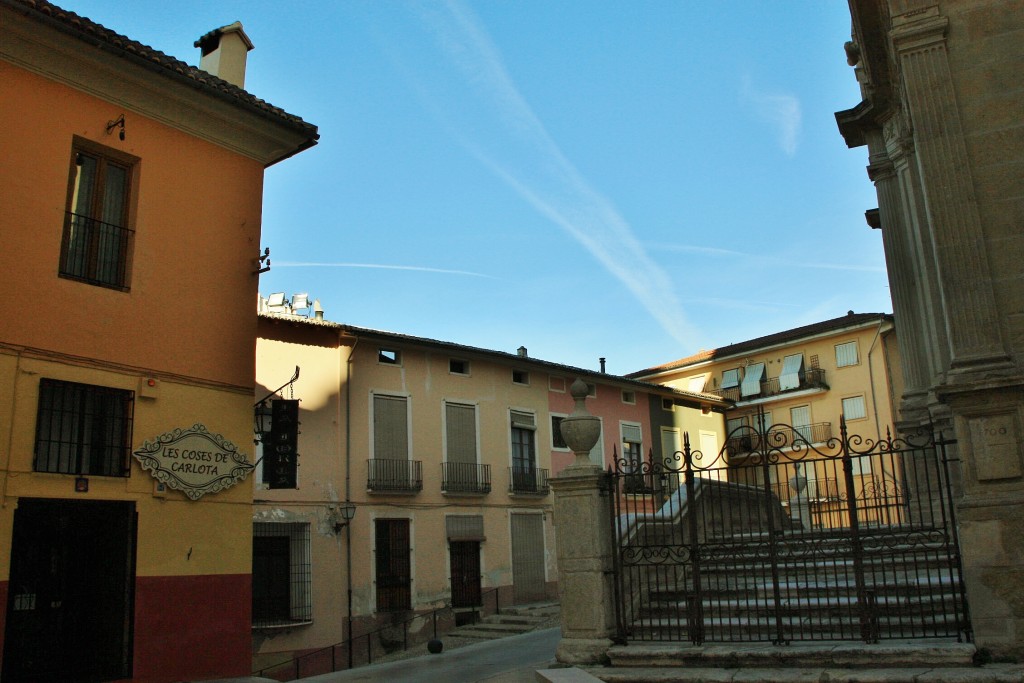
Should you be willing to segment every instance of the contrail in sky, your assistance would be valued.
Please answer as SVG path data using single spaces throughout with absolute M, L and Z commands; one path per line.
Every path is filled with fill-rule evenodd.
M 317 267 L 352 268 L 381 269 L 426 272 L 442 274 L 448 274 L 497 279 L 493 276 L 477 272 L 427 267 L 378 264 L 327 262 L 281 262 L 273 261 L 272 267 Z
M 799 136 L 802 125 L 802 113 L 800 101 L 796 96 L 783 93 L 768 93 L 757 90 L 753 87 L 750 77 L 746 75 L 741 82 L 741 99 L 753 106 L 757 115 L 775 127 L 778 134 L 779 143 L 784 152 L 791 157 L 796 154 Z
M 665 251 L 685 253 L 697 253 L 711 256 L 736 257 L 754 260 L 762 265 L 781 266 L 800 268 L 847 271 L 878 272 L 886 272 L 885 266 L 832 263 L 803 260 L 793 260 L 767 254 L 755 254 L 742 252 L 730 249 L 681 244 L 648 244 L 651 248 L 661 251 Z
M 455 0 L 449 0 L 440 11 L 434 5 L 420 6 L 421 15 L 447 57 L 461 71 L 464 82 L 478 94 L 478 102 L 502 123 L 501 141 L 507 144 L 489 147 L 493 136 L 472 132 L 473 125 L 455 125 L 451 119 L 459 112 L 437 114 L 467 149 L 539 212 L 564 230 L 586 249 L 606 270 L 623 284 L 670 335 L 684 347 L 694 346 L 696 332 L 686 319 L 670 278 L 662 268 L 650 258 L 628 224 L 608 199 L 593 189 L 552 139 L 505 69 L 501 55 L 471 10 Z M 436 109 L 440 104 L 420 83 L 420 90 Z M 468 104 L 460 102 L 457 110 Z

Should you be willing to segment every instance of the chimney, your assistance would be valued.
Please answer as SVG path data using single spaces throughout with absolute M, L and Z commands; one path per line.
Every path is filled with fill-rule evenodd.
M 201 57 L 199 68 L 240 88 L 244 88 L 244 84 L 247 54 L 254 46 L 244 31 L 240 22 L 236 22 L 213 30 L 199 38 L 193 45 L 201 49 Z
M 319 299 L 314 299 L 313 306 L 312 306 L 315 320 L 324 320 L 324 312 L 321 304 Z
M 517 353 L 519 357 L 527 357 L 527 349 L 525 346 L 521 346 L 517 349 Z
M 600 367 L 600 371 L 602 374 L 606 373 L 606 358 L 602 357 L 599 358 Z

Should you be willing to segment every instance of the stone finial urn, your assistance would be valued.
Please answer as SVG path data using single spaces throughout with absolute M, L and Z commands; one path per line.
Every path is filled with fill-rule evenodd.
M 794 463 L 794 476 L 788 482 L 797 495 L 801 494 L 807 485 L 807 479 L 803 474 L 801 470 L 801 462 Z
M 588 385 L 577 377 L 570 388 L 570 392 L 575 402 L 575 406 L 572 414 L 564 418 L 560 424 L 560 430 L 565 443 L 575 455 L 575 460 L 571 467 L 596 467 L 589 461 L 589 454 L 600 437 L 601 429 L 599 418 L 592 415 L 586 410 L 585 401 L 589 392 Z

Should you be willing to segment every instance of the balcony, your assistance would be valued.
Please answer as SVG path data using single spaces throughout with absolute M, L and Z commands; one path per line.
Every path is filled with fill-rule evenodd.
M 723 389 L 713 389 L 708 392 L 715 395 L 738 402 L 771 397 L 811 389 L 829 390 L 825 380 L 825 370 L 810 367 L 800 373 L 798 386 L 788 389 L 781 389 L 778 377 L 762 380 L 760 384 L 760 393 L 744 397 L 740 395 L 740 386 Z
M 798 497 L 807 501 L 816 502 L 835 501 L 840 500 L 838 479 L 833 478 L 811 479 L 806 481 L 804 490 L 798 493 L 789 482 L 772 482 L 771 487 L 773 492 L 781 502 L 786 503 Z
M 545 469 L 512 467 L 508 469 L 510 474 L 509 493 L 531 495 L 546 495 L 550 492 L 549 479 L 549 471 Z
M 727 439 L 726 448 L 730 457 L 742 456 L 752 452 L 764 452 L 770 449 L 784 449 L 791 448 L 797 444 L 812 444 L 825 442 L 832 438 L 831 422 L 822 422 L 793 428 L 785 425 L 777 425 L 770 428 L 767 434 L 767 444 L 762 444 L 760 435 L 750 427 L 744 427 L 736 429 L 736 434 L 732 435 Z
M 368 474 L 367 487 L 370 492 L 416 493 L 422 490 L 422 484 L 421 461 L 380 459 L 369 459 L 368 464 Z
M 479 465 L 474 463 L 442 462 L 442 491 L 448 494 L 483 495 L 491 492 L 491 480 L 490 465 Z

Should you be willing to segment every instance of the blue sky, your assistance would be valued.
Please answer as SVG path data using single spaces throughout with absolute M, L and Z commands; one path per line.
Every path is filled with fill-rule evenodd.
M 58 4 L 189 63 L 199 63 L 193 40 L 211 29 L 239 19 L 257 48 L 248 55 L 247 90 L 319 126 L 320 145 L 267 170 L 262 244 L 271 248 L 272 271 L 261 276 L 260 292 L 307 292 L 321 301 L 329 320 L 512 352 L 523 344 L 535 358 L 596 369 L 602 355 L 611 373 L 622 374 L 711 348 L 844 314 L 891 311 L 879 232 L 867 228 L 862 213 L 878 204 L 864 171 L 866 152 L 845 148 L 832 114 L 861 100 L 842 48 L 851 31 L 845 0 L 721 1 L 488 0 L 467 2 L 134 0 L 128 4 L 95 0 L 58 0 Z

